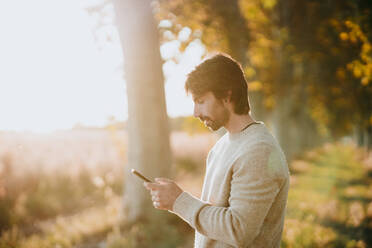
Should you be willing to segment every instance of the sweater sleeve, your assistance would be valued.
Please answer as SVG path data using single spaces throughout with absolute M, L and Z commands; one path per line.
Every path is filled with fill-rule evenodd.
M 259 233 L 265 218 L 276 196 L 280 189 L 280 185 L 277 172 L 281 165 L 274 164 L 279 163 L 278 159 L 273 158 L 272 147 L 267 145 L 259 146 L 237 160 L 232 167 L 232 175 L 229 202 L 229 207 L 213 206 L 194 197 L 186 192 L 182 193 L 176 200 L 173 206 L 173 212 L 182 218 L 200 233 L 211 239 L 218 240 L 236 247 L 245 247 L 249 245 Z

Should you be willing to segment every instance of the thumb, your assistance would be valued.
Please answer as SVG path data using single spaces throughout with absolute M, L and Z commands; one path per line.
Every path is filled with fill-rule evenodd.
M 159 183 L 163 182 L 164 183 L 169 183 L 173 182 L 173 181 L 167 178 L 155 178 L 155 181 Z

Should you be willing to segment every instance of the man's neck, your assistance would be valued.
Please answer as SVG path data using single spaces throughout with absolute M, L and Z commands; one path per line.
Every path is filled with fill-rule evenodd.
M 230 118 L 227 124 L 224 126 L 226 130 L 230 133 L 238 133 L 244 129 L 248 125 L 256 121 L 248 114 L 242 115 L 238 115 L 234 113 L 232 114 L 231 114 Z

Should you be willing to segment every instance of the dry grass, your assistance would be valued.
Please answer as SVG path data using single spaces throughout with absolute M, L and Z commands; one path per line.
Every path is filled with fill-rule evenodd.
M 111 206 L 117 210 L 122 191 L 123 181 L 123 172 L 126 162 L 127 135 L 125 131 L 109 130 L 84 130 L 62 131 L 48 135 L 42 134 L 20 133 L 0 133 L 0 229 L 2 233 L 0 247 L 53 247 L 58 244 L 62 247 L 72 247 L 101 232 L 107 232 L 111 230 L 115 219 L 113 215 L 107 215 L 106 207 Z M 203 171 L 203 161 L 214 142 L 215 137 L 211 135 L 191 136 L 181 132 L 171 134 L 171 145 L 173 152 L 175 166 L 181 178 L 186 173 Z M 193 185 L 185 184 L 186 189 L 190 189 Z M 110 237 L 110 243 L 113 239 L 112 233 Z M 102 219 L 106 214 L 108 219 Z M 189 159 L 185 164 L 185 158 Z
M 192 247 L 193 233 L 192 229 L 175 216 L 171 223 L 163 226 L 138 224 L 124 230 L 119 227 L 125 218 L 120 215 L 120 204 L 123 182 L 123 170 L 125 166 L 127 141 L 125 132 L 110 130 L 79 130 L 45 135 L 0 133 L 0 227 L 2 231 L 0 242 L 0 248 L 9 247 L 26 248 L 41 247 L 81 248 L 152 247 Z M 294 161 L 291 165 L 291 181 L 282 247 L 372 247 L 372 241 L 369 234 L 372 230 L 372 183 L 370 169 L 371 154 L 354 146 L 337 144 L 328 145 L 307 152 L 302 160 Z M 198 196 L 200 195 L 207 153 L 218 137 L 206 134 L 192 136 L 181 132 L 176 132 L 171 135 L 171 143 L 177 175 L 176 179 L 184 189 Z

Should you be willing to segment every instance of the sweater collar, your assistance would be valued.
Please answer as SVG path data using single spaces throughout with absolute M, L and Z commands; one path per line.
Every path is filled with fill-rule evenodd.
M 258 127 L 265 124 L 261 121 L 257 121 L 257 123 L 253 124 L 247 128 L 242 131 L 235 133 L 231 133 L 227 131 L 227 136 L 230 141 L 234 141 L 244 136 L 254 130 Z

